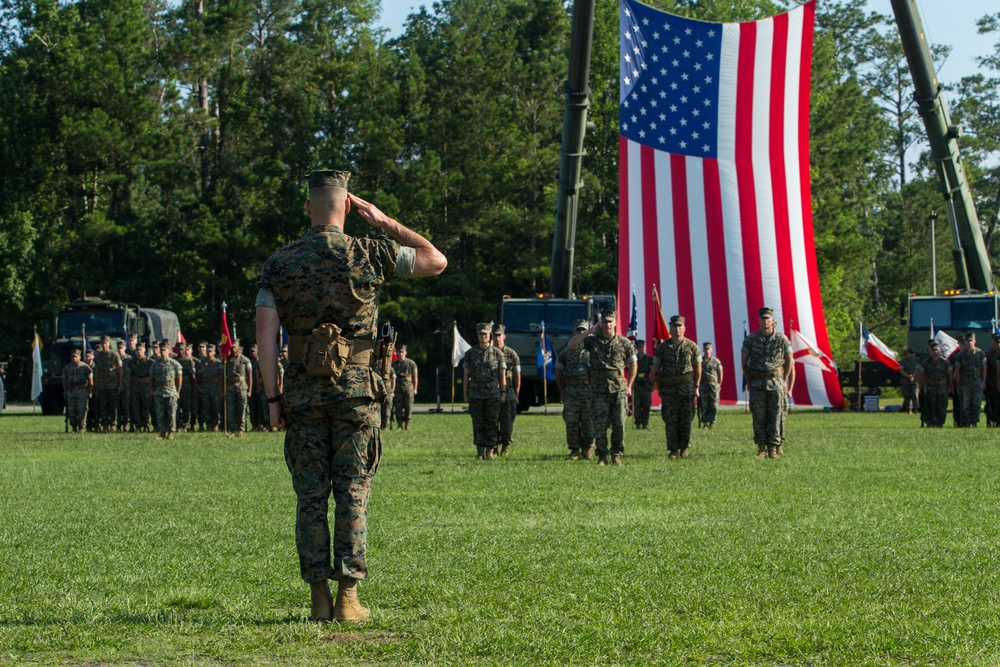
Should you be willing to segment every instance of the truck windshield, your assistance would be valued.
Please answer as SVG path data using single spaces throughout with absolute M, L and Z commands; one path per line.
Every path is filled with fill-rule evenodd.
M 95 312 L 63 312 L 59 318 L 58 337 L 65 338 L 76 336 L 80 336 L 84 325 L 88 337 L 106 335 L 122 337 L 124 330 L 124 311 L 99 311 Z
M 991 330 L 996 313 L 995 299 L 992 295 L 974 298 L 912 299 L 911 304 L 910 330 L 929 330 L 933 322 L 934 329 Z
M 503 323 L 508 333 L 527 333 L 540 331 L 543 321 L 547 332 L 556 333 L 572 333 L 574 320 L 587 319 L 587 302 L 582 300 L 570 302 L 549 302 L 540 300 L 524 302 L 505 302 L 503 306 Z

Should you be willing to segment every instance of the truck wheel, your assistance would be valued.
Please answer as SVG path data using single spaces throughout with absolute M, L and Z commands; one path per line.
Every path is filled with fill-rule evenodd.
M 40 402 L 43 415 L 48 416 L 61 415 L 63 411 L 63 406 L 61 394 L 51 387 L 45 386 L 40 397 Z

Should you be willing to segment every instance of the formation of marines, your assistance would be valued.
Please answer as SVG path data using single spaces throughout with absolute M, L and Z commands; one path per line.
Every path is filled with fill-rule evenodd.
M 197 345 L 197 356 L 191 343 L 178 343 L 176 356 L 169 340 L 152 342 L 147 356 L 147 345 L 132 335 L 128 342 L 122 341 L 113 350 L 111 338 L 104 335 L 97 351 L 72 350 L 71 361 L 63 370 L 63 387 L 66 400 L 67 428 L 76 433 L 87 431 L 104 433 L 119 432 L 158 433 L 161 439 L 172 439 L 175 432 L 218 432 L 223 428 L 233 437 L 242 437 L 246 429 L 248 415 L 255 430 L 271 430 L 266 409 L 253 401 L 262 386 L 254 381 L 254 362 L 241 353 L 239 341 L 234 341 L 230 356 L 224 361 L 216 357 L 216 347 L 204 341 Z M 287 356 L 285 352 L 279 377 L 283 377 Z
M 917 364 L 914 373 L 914 381 L 919 392 L 919 407 L 923 426 L 938 428 L 946 424 L 949 396 L 954 397 L 953 417 L 956 428 L 977 428 L 981 416 L 984 398 L 986 403 L 986 425 L 992 427 L 1000 426 L 1000 338 L 1000 334 L 992 335 L 992 347 L 987 353 L 976 347 L 976 337 L 974 333 L 962 335 L 961 344 L 947 359 L 941 353 L 940 342 L 931 338 L 927 344 L 927 359 Z

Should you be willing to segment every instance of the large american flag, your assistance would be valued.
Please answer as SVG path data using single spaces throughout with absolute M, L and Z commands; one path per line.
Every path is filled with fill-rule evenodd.
M 796 328 L 829 355 L 814 249 L 809 170 L 809 87 L 815 2 L 810 2 L 784 14 L 754 22 L 724 24 L 699 21 L 671 15 L 632 0 L 620 0 L 620 221 L 619 304 L 629 304 L 628 288 L 633 285 L 639 295 L 639 325 L 651 339 L 654 285 L 659 290 L 665 315 L 684 314 L 689 339 L 711 343 L 727 371 L 721 393 L 722 401 L 736 402 L 744 323 L 757 330 L 759 306 L 773 307 L 778 328 L 787 335 Z M 843 406 L 842 395 L 834 374 L 798 364 L 793 398 L 797 405 Z

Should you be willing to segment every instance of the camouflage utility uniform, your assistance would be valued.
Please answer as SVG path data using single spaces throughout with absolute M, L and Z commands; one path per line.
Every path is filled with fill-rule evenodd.
M 88 403 L 92 390 L 92 378 L 93 372 L 89 365 L 82 362 L 71 363 L 63 368 L 63 379 L 65 392 L 67 419 L 73 432 L 82 432 L 85 428 L 88 409 Z
M 702 367 L 701 381 L 699 386 L 698 407 L 702 424 L 710 427 L 716 423 L 719 403 L 720 381 L 722 370 L 722 365 L 718 358 L 713 356 L 712 358 L 703 360 Z
M 497 447 L 498 425 L 500 406 L 499 398 L 501 394 L 499 378 L 500 370 L 506 368 L 503 353 L 491 345 L 484 347 L 475 344 L 465 354 L 462 361 L 464 369 L 469 371 L 468 402 L 473 425 L 473 440 L 478 452 L 487 454 Z
M 199 379 L 199 387 L 201 399 L 201 414 L 205 424 L 205 429 L 209 431 L 218 431 L 221 419 L 223 402 L 222 395 L 225 371 L 222 363 L 219 358 L 204 361 Z
M 286 422 L 285 457 L 297 498 L 296 539 L 302 579 L 310 584 L 332 579 L 365 579 L 368 572 L 366 553 L 368 497 L 382 454 L 379 404 L 386 393 L 382 377 L 370 364 L 377 331 L 377 300 L 380 287 L 395 275 L 411 275 L 414 252 L 385 237 L 355 239 L 334 225 L 314 225 L 300 238 L 273 254 L 262 267 L 257 305 L 276 308 L 280 321 L 289 335 L 289 362 L 284 379 L 283 410 Z M 308 377 L 303 361 L 301 343 L 315 329 L 329 322 L 341 327 L 341 336 L 350 341 L 352 353 L 338 378 Z M 336 503 L 331 553 L 328 507 L 331 493 Z
M 178 401 L 178 426 L 180 430 L 189 430 L 193 431 L 198 420 L 197 387 L 198 368 L 200 361 L 192 356 L 183 358 L 178 361 L 182 367 L 184 378 Z
M 513 442 L 513 428 L 517 413 L 517 393 L 515 389 L 513 375 L 521 373 L 519 355 L 510 346 L 506 345 L 500 350 L 504 357 L 506 382 L 506 401 L 499 406 L 498 428 L 499 432 L 498 436 L 499 442 L 505 452 Z
M 921 401 L 922 416 L 925 425 L 931 427 L 943 427 L 947 418 L 949 387 L 949 375 L 952 369 L 951 364 L 945 359 L 941 357 L 928 359 L 917 366 L 917 371 L 923 373 L 923 383 Z
M 132 423 L 130 405 L 130 393 L 128 369 L 129 363 L 134 357 L 120 351 L 119 355 L 122 361 L 122 388 L 117 397 L 118 401 L 117 412 L 118 414 L 117 427 L 119 431 L 126 431 Z
M 562 385 L 563 417 L 566 427 L 567 444 L 572 456 L 578 454 L 587 459 L 592 458 L 591 450 L 593 445 L 592 422 L 592 395 L 590 379 L 590 353 L 582 348 L 575 350 L 565 347 L 559 353 L 555 367 L 559 371 Z
M 915 379 L 911 380 L 909 376 L 915 376 L 919 361 L 916 357 L 908 354 L 900 361 L 900 370 L 905 374 L 901 376 L 900 385 L 900 394 L 903 400 L 901 410 L 909 413 L 920 410 L 917 394 L 917 387 Z
M 1000 372 L 1000 350 L 992 348 L 986 353 L 987 361 L 987 382 L 986 397 L 987 425 L 993 427 L 1000 426 L 1000 384 L 998 384 L 998 372 Z
M 411 359 L 398 359 L 392 364 L 396 379 L 395 391 L 391 402 L 394 407 L 396 424 L 398 428 L 404 428 L 410 423 L 414 397 L 414 379 L 418 372 L 417 364 Z
M 987 363 L 986 354 L 977 347 L 971 350 L 962 349 L 955 359 L 954 366 L 959 403 L 962 414 L 961 422 L 964 427 L 978 426 L 983 398 L 983 371 Z
M 611 429 L 610 446 L 611 455 L 621 455 L 624 451 L 624 427 L 626 415 L 627 382 L 624 371 L 625 366 L 635 360 L 636 356 L 633 344 L 624 336 L 617 334 L 609 338 L 599 333 L 586 337 L 582 347 L 590 353 L 590 371 L 592 398 L 592 423 L 598 457 L 607 457 L 609 452 L 608 429 Z
M 129 364 L 129 384 L 131 393 L 130 397 L 133 426 L 136 430 L 148 430 L 151 410 L 153 409 L 152 365 L 154 360 L 147 357 L 140 358 L 136 355 Z
M 650 375 L 654 361 L 652 355 L 644 354 L 640 357 L 637 356 L 637 371 L 635 380 L 633 384 L 633 407 L 634 425 L 636 429 L 647 429 L 651 407 L 653 386 Z
M 248 412 L 248 392 L 250 388 L 247 383 L 247 374 L 252 372 L 252 364 L 249 358 L 240 353 L 229 357 L 226 361 L 226 383 L 227 401 L 226 405 L 227 419 L 226 429 L 231 432 L 242 433 L 246 428 L 246 420 Z
M 177 430 L 176 424 L 177 404 L 179 394 L 176 385 L 178 378 L 182 378 L 183 370 L 180 363 L 174 359 L 169 358 L 165 361 L 159 358 L 153 362 L 151 369 L 151 376 L 153 380 L 153 398 L 156 411 L 156 429 L 163 433 L 172 433 Z
M 659 344 L 654 352 L 654 365 L 657 369 L 657 384 L 662 403 L 661 415 L 665 425 L 666 442 L 671 456 L 685 455 L 690 443 L 692 421 L 694 417 L 695 381 L 693 375 L 702 358 L 700 349 L 697 344 L 689 339 L 678 340 L 673 337 Z
M 119 391 L 122 386 L 122 361 L 116 350 L 97 350 L 94 359 L 95 391 L 97 406 L 97 414 L 100 428 L 107 430 L 114 430 L 117 426 Z
M 753 421 L 754 441 L 760 453 L 783 445 L 785 437 L 787 391 L 784 374 L 784 359 L 792 353 L 790 340 L 776 329 L 769 336 L 761 330 L 755 331 L 744 339 L 741 353 L 747 356 L 747 382 L 749 393 L 749 406 Z

